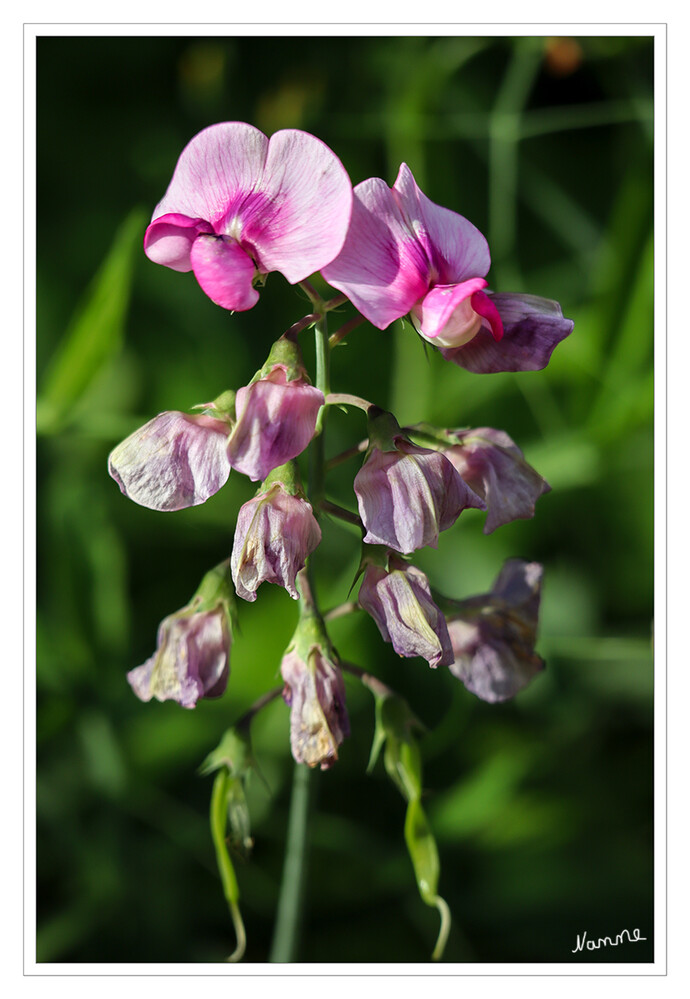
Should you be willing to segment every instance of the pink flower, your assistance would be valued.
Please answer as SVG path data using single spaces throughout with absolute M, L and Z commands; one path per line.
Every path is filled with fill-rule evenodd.
M 318 412 L 324 401 L 323 392 L 313 387 L 303 375 L 289 380 L 288 366 L 276 363 L 264 377 L 237 391 L 235 403 L 237 419 L 228 442 L 227 454 L 230 465 L 254 481 L 263 480 L 275 468 L 298 456 L 307 446 L 314 435 Z
M 321 270 L 325 279 L 349 297 L 361 313 L 380 330 L 407 314 L 421 336 L 440 348 L 445 357 L 476 372 L 535 370 L 546 364 L 555 345 L 572 331 L 573 322 L 563 319 L 558 304 L 529 296 L 495 295 L 485 291 L 491 256 L 486 239 L 474 225 L 460 215 L 431 202 L 418 187 L 407 165 L 402 164 L 392 190 L 379 178 L 368 179 L 355 187 L 351 223 L 345 243 L 338 257 Z M 465 364 L 465 351 L 470 351 L 469 361 Z
M 283 698 L 291 709 L 290 732 L 292 753 L 295 761 L 313 767 L 319 765 L 322 770 L 329 769 L 337 760 L 339 746 L 350 733 L 349 723 L 345 702 L 345 689 L 341 669 L 326 653 L 320 644 L 313 644 L 303 655 L 294 648 L 288 649 L 281 662 L 281 674 L 285 683 Z
M 251 602 L 256 601 L 256 591 L 263 581 L 283 585 L 293 599 L 300 598 L 295 583 L 297 573 L 304 567 L 307 558 L 321 542 L 321 531 L 308 501 L 300 495 L 294 495 L 279 481 L 275 481 L 265 490 L 243 505 L 238 516 L 231 561 L 232 575 L 238 596 Z
M 193 271 L 202 289 L 218 306 L 239 311 L 250 309 L 259 299 L 253 283 L 272 271 L 280 271 L 291 284 L 297 283 L 331 261 L 342 247 L 351 214 L 352 190 L 348 175 L 338 158 L 322 141 L 307 133 L 292 128 L 275 133 L 270 139 L 246 122 L 228 122 L 210 126 L 195 136 L 182 151 L 166 194 L 155 209 L 143 243 L 149 259 L 179 271 Z
M 223 486 L 228 478 L 231 468 L 227 455 L 229 427 L 225 421 L 206 415 L 189 415 L 179 412 L 164 412 L 154 418 L 127 438 L 112 451 L 109 457 L 109 473 L 119 485 L 122 493 L 141 505 L 158 511 L 173 511 L 203 503 Z
M 406 555 L 427 545 L 437 547 L 439 532 L 452 526 L 462 511 L 469 507 L 485 509 L 485 502 L 469 488 L 443 453 L 414 445 L 394 424 L 388 443 L 382 433 L 377 446 L 373 446 L 354 481 L 360 515 L 366 530 L 364 541 L 368 544 L 382 544 Z M 370 411 L 370 440 L 376 440 L 376 424 L 392 418 L 387 412 L 372 416 Z
M 392 557 L 389 562 L 389 571 L 379 565 L 368 563 L 358 597 L 360 604 L 374 619 L 384 640 L 392 643 L 394 649 L 401 656 L 408 657 L 423 656 L 433 669 L 439 665 L 450 666 L 454 659 L 446 622 L 443 614 L 432 598 L 428 580 L 422 571 L 400 559 Z

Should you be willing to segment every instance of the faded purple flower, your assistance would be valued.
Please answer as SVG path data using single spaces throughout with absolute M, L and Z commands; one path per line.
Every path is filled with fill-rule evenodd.
M 227 452 L 230 465 L 254 481 L 263 480 L 275 468 L 298 456 L 307 446 L 314 435 L 319 408 L 325 403 L 323 393 L 311 385 L 304 376 L 289 380 L 287 365 L 280 363 L 274 365 L 266 376 L 237 391 L 235 402 L 237 419 L 228 442 Z
M 536 640 L 543 568 L 539 563 L 529 563 L 519 559 L 511 559 L 505 563 L 490 593 L 459 602 L 457 611 L 447 619 L 455 660 L 449 669 L 470 691 L 483 700 L 494 703 L 509 699 L 529 684 L 536 674 L 544 669 L 544 661 L 533 651 Z
M 281 482 L 276 482 L 243 505 L 239 512 L 231 560 L 232 576 L 238 596 L 248 601 L 256 601 L 256 591 L 262 582 L 274 583 L 284 587 L 293 599 L 299 598 L 295 580 L 298 572 L 304 567 L 307 558 L 321 542 L 321 531 L 313 513 L 311 504 L 302 496 L 291 494 Z
M 135 694 L 144 702 L 154 697 L 160 701 L 174 700 L 186 708 L 193 708 L 199 699 L 219 697 L 225 690 L 229 674 L 231 634 L 226 611 L 220 606 L 210 611 L 195 612 L 189 607 L 166 618 L 159 627 L 157 650 L 147 662 L 129 672 L 127 678 Z
M 497 344 L 484 323 L 479 329 L 474 339 L 461 348 L 440 349 L 445 358 L 474 373 L 516 372 L 541 370 L 548 364 L 555 347 L 572 332 L 574 322 L 563 317 L 561 308 L 558 302 L 536 296 L 505 293 L 487 293 L 487 297 L 495 307 L 501 317 L 504 333 L 502 340 Z
M 419 188 L 406 164 L 402 164 L 392 190 L 379 178 L 368 179 L 355 187 L 351 223 L 345 243 L 338 257 L 321 270 L 325 279 L 349 297 L 362 314 L 380 330 L 407 314 L 420 335 L 440 349 L 445 357 L 476 372 L 534 370 L 545 366 L 555 345 L 572 331 L 573 323 L 564 319 L 557 304 L 528 296 L 496 295 L 486 292 L 490 255 L 486 238 L 467 219 L 430 201 Z
M 309 649 L 304 660 L 295 649 L 286 652 L 281 663 L 281 672 L 285 685 L 283 696 L 286 703 L 291 709 L 290 731 L 292 754 L 296 762 L 305 763 L 311 767 L 319 765 L 322 770 L 329 769 L 338 759 L 338 748 L 350 733 L 349 722 L 345 702 L 345 688 L 340 667 L 326 655 L 320 644 L 314 644 Z
M 228 478 L 231 468 L 227 455 L 229 427 L 226 422 L 207 415 L 190 415 L 179 412 L 165 412 L 158 415 L 119 444 L 109 455 L 109 472 L 118 484 L 123 494 L 143 506 L 160 511 L 173 511 L 203 503 L 223 486 Z
M 363 540 L 370 544 L 382 544 L 406 555 L 427 545 L 437 547 L 439 532 L 451 527 L 462 511 L 469 507 L 485 509 L 486 505 L 465 483 L 444 454 L 414 445 L 402 433 L 392 437 L 396 450 L 383 450 L 373 447 L 354 481 L 360 515 L 367 532 Z
M 487 503 L 488 511 L 483 533 L 489 534 L 498 527 L 516 519 L 533 518 L 536 499 L 551 489 L 547 482 L 525 461 L 522 451 L 517 447 L 507 433 L 490 428 L 473 429 L 454 431 L 451 438 L 458 442 L 444 452 L 468 486 Z
M 242 122 L 226 122 L 209 126 L 194 137 L 181 153 L 167 192 L 155 210 L 143 243 L 149 259 L 179 271 L 193 271 L 203 291 L 220 307 L 240 311 L 250 309 L 259 299 L 253 283 L 272 271 L 280 271 L 292 285 L 302 280 L 335 258 L 343 243 L 351 214 L 352 190 L 348 176 L 338 157 L 319 139 L 296 129 L 279 130 L 269 139 L 255 127 Z
M 398 654 L 405 657 L 423 656 L 434 669 L 437 665 L 450 666 L 453 662 L 453 651 L 444 615 L 433 600 L 427 577 L 420 569 L 392 556 L 389 562 L 389 571 L 382 567 L 371 563 L 367 565 L 358 598 L 360 604 L 374 619 L 384 640 L 391 643 Z

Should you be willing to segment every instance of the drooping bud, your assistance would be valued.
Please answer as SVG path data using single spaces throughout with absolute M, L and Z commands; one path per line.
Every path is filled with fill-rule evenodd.
M 239 389 L 235 399 L 236 421 L 228 442 L 228 459 L 232 467 L 255 481 L 263 480 L 275 468 L 298 456 L 307 446 L 314 435 L 318 413 L 324 402 L 323 393 L 310 384 L 296 341 L 285 335 L 275 343 L 266 363 L 249 385 Z
M 359 603 L 374 619 L 384 640 L 392 643 L 394 649 L 401 657 L 423 656 L 433 669 L 439 665 L 450 666 L 453 661 L 453 654 L 445 617 L 432 598 L 427 577 L 422 571 L 391 554 L 387 568 L 368 559 L 359 593 Z
M 342 673 L 322 620 L 311 603 L 308 595 L 301 602 L 301 615 L 295 634 L 281 661 L 281 674 L 285 683 L 283 698 L 291 710 L 290 733 L 292 754 L 296 762 L 327 770 L 338 760 L 338 748 L 350 733 L 349 721 L 345 701 L 345 688 Z
M 227 455 L 228 423 L 208 415 L 191 415 L 173 411 L 161 413 L 120 443 L 109 455 L 109 472 L 118 484 L 123 494 L 142 506 L 161 511 L 174 511 L 203 503 L 223 486 L 228 478 L 231 468 Z
M 243 505 L 239 511 L 231 560 L 232 576 L 238 596 L 250 602 L 256 601 L 256 591 L 262 582 L 271 582 L 284 587 L 293 599 L 299 599 L 296 583 L 296 575 L 304 566 L 307 558 L 321 542 L 321 531 L 309 503 L 302 492 L 295 465 L 291 462 L 274 470 L 255 497 Z
M 391 414 L 372 406 L 369 412 L 369 439 L 371 444 L 366 460 L 354 480 L 360 515 L 367 532 L 364 538 L 365 543 L 385 545 L 406 555 L 427 545 L 437 547 L 439 532 L 451 527 L 462 511 L 469 507 L 485 509 L 486 503 L 468 487 L 443 453 L 414 445 L 403 432 Z
M 193 708 L 199 699 L 220 697 L 225 690 L 229 674 L 232 632 L 233 599 L 230 585 L 227 560 L 206 574 L 190 604 L 163 620 L 159 628 L 156 652 L 147 662 L 129 672 L 127 678 L 135 694 L 144 702 L 154 697 L 160 701 L 175 700 L 183 707 Z
M 525 688 L 544 667 L 544 661 L 533 651 L 536 640 L 543 567 L 538 563 L 511 559 L 506 561 L 489 594 L 457 602 L 454 611 L 448 615 L 448 627 L 454 655 L 450 670 L 470 691 L 483 700 L 494 703 L 509 699 Z
M 516 519 L 527 519 L 534 516 L 536 500 L 552 488 L 525 460 L 522 452 L 505 432 L 488 427 L 454 431 L 451 436 L 455 443 L 444 452 L 468 486 L 487 503 L 488 511 L 483 533 L 489 534 L 498 527 Z

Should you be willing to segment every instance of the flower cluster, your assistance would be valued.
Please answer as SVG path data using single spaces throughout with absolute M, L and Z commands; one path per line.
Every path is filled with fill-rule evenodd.
M 324 332 L 327 313 L 347 299 L 379 331 L 402 318 L 445 359 L 475 373 L 540 370 L 573 326 L 553 300 L 489 289 L 490 251 L 484 235 L 466 218 L 433 202 L 420 190 L 407 164 L 402 164 L 393 187 L 374 177 L 353 187 L 339 158 L 318 138 L 290 128 L 268 138 L 250 124 L 231 122 L 208 127 L 187 144 L 143 238 L 148 258 L 175 271 L 192 271 L 203 292 L 220 307 L 235 312 L 253 308 L 269 273 L 276 271 L 307 292 L 314 310 L 275 341 L 265 363 L 248 384 L 228 390 L 193 413 L 161 412 L 111 451 L 108 470 L 126 496 L 151 510 L 174 511 L 204 503 L 225 484 L 232 469 L 259 484 L 257 492 L 238 512 L 231 555 L 190 604 L 161 623 L 155 656 L 129 674 L 130 685 L 141 699 L 174 699 L 187 708 L 223 692 L 228 680 L 233 611 L 230 578 L 237 596 L 252 603 L 262 582 L 278 585 L 303 606 L 298 627 L 281 663 L 285 700 L 291 709 L 291 746 L 296 761 L 328 769 L 349 729 L 342 670 L 305 575 L 308 561 L 321 542 L 323 510 L 362 528 L 361 583 L 357 602 L 400 656 L 424 658 L 432 668 L 445 667 L 475 695 L 489 702 L 514 696 L 544 665 L 534 651 L 542 569 L 538 564 L 509 560 L 489 594 L 458 602 L 435 595 L 425 574 L 408 560 L 416 550 L 437 544 L 465 510 L 484 510 L 486 534 L 515 519 L 533 517 L 536 500 L 550 489 L 506 432 L 488 427 L 451 429 L 419 424 L 402 428 L 391 413 L 355 396 L 330 394 L 322 365 L 313 384 L 302 358 L 298 334 L 315 325 L 323 353 L 330 348 Z M 335 403 L 357 406 L 367 414 L 366 454 L 353 482 L 353 512 L 328 501 L 323 481 L 307 495 L 296 460 L 322 431 L 325 408 Z M 305 279 L 317 271 L 340 295 L 323 300 Z

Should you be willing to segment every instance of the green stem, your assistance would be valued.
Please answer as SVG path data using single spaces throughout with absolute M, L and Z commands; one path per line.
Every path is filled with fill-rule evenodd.
M 226 845 L 226 831 L 228 816 L 227 796 L 229 776 L 224 766 L 218 773 L 213 786 L 210 810 L 210 821 L 212 837 L 215 849 L 217 862 L 225 897 L 228 904 L 237 940 L 236 948 L 227 960 L 231 962 L 238 962 L 244 954 L 246 943 L 245 931 L 239 908 L 239 889 L 233 866 Z
M 306 870 L 306 851 L 308 832 L 310 769 L 304 764 L 295 764 L 289 816 L 287 841 L 277 918 L 269 959 L 270 963 L 292 963 L 295 959 L 299 942 Z

